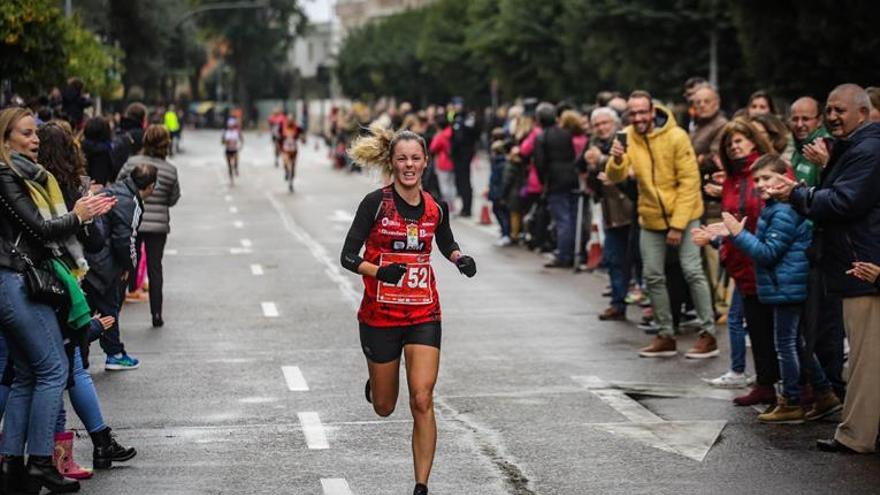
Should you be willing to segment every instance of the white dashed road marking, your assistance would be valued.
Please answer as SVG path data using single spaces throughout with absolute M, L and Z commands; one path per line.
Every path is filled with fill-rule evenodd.
M 252 274 L 256 276 L 260 276 L 264 274 L 264 272 L 263 267 L 259 264 L 253 264 L 250 266 Z
M 244 226 L 244 222 L 239 220 L 233 222 L 234 227 L 238 229 L 242 229 Z
M 229 209 L 229 213 L 233 214 L 237 214 L 238 212 L 238 208 L 235 206 L 230 206 Z
M 302 412 L 298 414 L 300 422 L 307 444 L 310 449 L 329 449 L 329 444 L 326 437 L 325 430 L 320 420 L 318 413 L 314 412 Z
M 253 244 L 251 240 L 249 239 L 241 239 L 240 242 L 243 248 L 248 248 L 252 247 Z
M 274 302 L 262 302 L 261 305 L 264 316 L 268 318 L 274 318 L 279 316 L 279 313 L 277 307 Z
M 292 391 L 309 391 L 308 385 L 299 367 L 295 366 L 282 366 L 282 371 L 289 390 Z
M 352 491 L 350 489 L 348 484 L 345 479 L 335 478 L 328 479 L 322 477 L 321 482 L 324 495 L 352 495 Z

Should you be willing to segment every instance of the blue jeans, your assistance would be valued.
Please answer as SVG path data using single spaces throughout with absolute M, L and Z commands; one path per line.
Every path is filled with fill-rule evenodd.
M 119 314 L 121 307 L 123 296 L 123 287 L 111 287 L 102 292 L 98 290 L 87 281 L 85 281 L 82 287 L 87 299 L 88 304 L 92 310 L 104 316 L 113 316 L 116 320 L 111 328 L 98 334 L 100 340 L 100 344 L 103 350 L 109 357 L 121 353 L 125 353 L 125 349 L 124 345 L 121 341 L 119 325 Z
M 492 203 L 492 209 L 500 227 L 502 237 L 510 237 L 511 227 L 510 213 L 509 208 L 504 204 L 496 201 Z
M 9 362 L 8 348 L 4 337 L 0 334 L 0 374 L 4 373 Z M 0 417 L 2 417 L 6 407 L 7 400 L 11 390 L 9 386 L 0 384 Z
M 14 364 L 15 377 L 7 403 L 0 454 L 19 456 L 24 455 L 26 443 L 28 455 L 51 456 L 54 450 L 54 425 L 62 405 L 62 396 L 68 377 L 68 364 L 56 315 L 49 306 L 31 301 L 27 295 L 23 274 L 0 267 L 0 326 Z
M 79 346 L 74 351 L 73 371 L 74 377 L 74 386 L 68 390 L 69 399 L 76 413 L 89 433 L 93 433 L 106 428 L 102 414 L 100 404 L 94 384 L 89 373 L 84 369 Z M 55 432 L 59 433 L 66 430 L 66 411 L 62 408 L 56 421 Z
M 746 337 L 747 331 L 744 325 L 744 312 L 742 296 L 739 290 L 735 288 L 732 295 L 731 304 L 728 311 L 728 328 L 730 344 L 730 348 L 731 370 L 738 373 L 744 373 L 746 368 Z
M 799 324 L 802 311 L 802 305 L 774 305 L 774 332 L 780 373 L 782 380 L 782 394 L 790 405 L 796 405 L 800 403 L 800 387 L 801 367 L 799 357 L 800 350 L 802 346 Z M 830 390 L 830 384 L 815 355 L 809 355 L 806 365 L 815 393 L 822 393 Z
M 604 262 L 608 269 L 611 286 L 611 306 L 618 311 L 623 311 L 627 308 L 625 300 L 629 286 L 632 271 L 629 256 L 630 226 L 624 226 L 615 228 L 606 229 L 603 253 Z
M 578 195 L 570 192 L 560 192 L 548 194 L 548 205 L 551 215 L 556 227 L 557 239 L 557 260 L 562 263 L 572 263 L 574 259 L 575 237 L 575 231 L 577 218 L 577 205 Z

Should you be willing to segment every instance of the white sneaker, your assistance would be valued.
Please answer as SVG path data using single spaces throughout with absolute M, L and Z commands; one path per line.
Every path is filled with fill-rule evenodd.
M 729 371 L 714 379 L 704 379 L 705 382 L 714 387 L 729 389 L 745 388 L 753 381 L 752 377 L 744 373 L 738 373 L 733 371 Z
M 506 247 L 512 244 L 512 240 L 508 236 L 504 236 L 500 238 L 495 242 L 495 246 L 500 247 Z

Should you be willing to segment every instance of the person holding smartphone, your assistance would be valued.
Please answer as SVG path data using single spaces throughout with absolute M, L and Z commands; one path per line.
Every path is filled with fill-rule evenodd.
M 638 210 L 641 222 L 640 249 L 643 262 L 643 274 L 660 331 L 650 344 L 639 352 L 641 357 L 673 357 L 678 354 L 673 331 L 672 309 L 667 289 L 665 270 L 667 247 L 671 247 L 678 256 L 685 279 L 689 287 L 698 318 L 699 338 L 691 350 L 686 353 L 686 358 L 697 359 L 717 357 L 719 353 L 715 336 L 714 314 L 708 283 L 704 272 L 699 248 L 691 242 L 690 230 L 697 227 L 703 212 L 699 173 L 693 148 L 686 132 L 678 127 L 671 112 L 660 105 L 655 106 L 649 93 L 641 90 L 632 93 L 628 100 L 631 124 L 624 129 L 627 135 L 627 147 L 617 140 L 612 146 L 605 171 L 611 182 L 623 182 L 633 173 L 638 183 L 639 193 Z

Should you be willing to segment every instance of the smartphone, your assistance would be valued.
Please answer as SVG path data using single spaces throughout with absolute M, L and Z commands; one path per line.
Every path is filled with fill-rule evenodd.
M 618 131 L 616 134 L 616 139 L 624 148 L 625 150 L 627 147 L 627 133 L 624 131 Z

